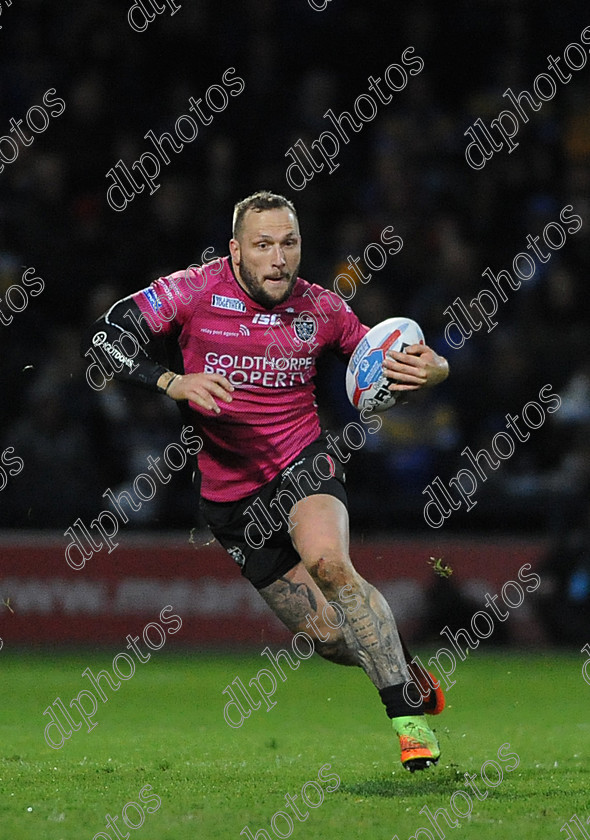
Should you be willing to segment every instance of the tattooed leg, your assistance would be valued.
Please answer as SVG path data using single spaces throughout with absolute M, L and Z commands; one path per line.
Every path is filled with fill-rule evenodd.
M 357 608 L 346 611 L 346 621 L 341 629 L 350 654 L 356 657 L 361 666 L 378 689 L 405 682 L 409 677 L 404 654 L 394 618 L 388 603 L 378 590 L 362 578 L 355 570 L 348 555 L 348 516 L 345 506 L 335 497 L 317 494 L 301 500 L 292 513 L 295 526 L 292 532 L 293 543 L 307 569 L 326 599 L 337 603 L 343 587 L 348 586 L 347 595 L 357 597 Z
M 377 589 L 355 573 L 347 580 L 352 586 L 352 593 L 361 599 L 361 605 L 353 614 L 349 615 L 342 629 L 349 648 L 357 652 L 361 665 L 373 683 L 378 689 L 405 682 L 409 679 L 409 675 L 395 620 L 388 603 Z
M 259 590 L 262 597 L 281 621 L 294 633 L 304 631 L 313 639 L 316 652 L 323 657 L 338 664 L 351 665 L 360 665 L 360 661 L 354 650 L 349 647 L 341 628 L 335 629 L 339 622 L 338 615 L 332 606 L 327 604 L 326 598 L 303 565 L 299 564 L 269 586 Z M 326 621 L 333 623 L 331 628 Z

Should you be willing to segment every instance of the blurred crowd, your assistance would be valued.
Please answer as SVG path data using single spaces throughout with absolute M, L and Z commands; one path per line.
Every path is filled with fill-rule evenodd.
M 590 300 L 586 288 L 590 258 L 590 65 L 578 73 L 518 131 L 519 149 L 499 152 L 478 172 L 465 163 L 466 130 L 479 116 L 488 124 L 507 104 L 502 91 L 531 89 L 549 54 L 560 55 L 588 23 L 582 2 L 537 5 L 516 0 L 409 4 L 335 0 L 320 14 L 302 0 L 202 0 L 159 15 L 143 34 L 133 31 L 127 20 L 128 3 L 20 0 L 1 18 L 0 135 L 51 87 L 66 101 L 66 110 L 0 174 L 0 298 L 32 266 L 46 286 L 9 325 L 0 325 L 1 451 L 10 445 L 25 462 L 25 470 L 1 492 L 0 526 L 65 529 L 80 515 L 86 522 L 107 506 L 102 493 L 123 488 L 178 435 L 178 418 L 171 400 L 113 383 L 98 393 L 88 387 L 78 349 L 81 330 L 117 299 L 147 285 L 154 278 L 198 261 L 205 247 L 226 255 L 233 202 L 262 187 L 286 194 L 297 205 L 303 237 L 301 276 L 330 288 L 334 277 L 390 224 L 403 239 L 403 249 L 357 291 L 350 305 L 369 326 L 391 315 L 408 315 L 422 324 L 428 343 L 449 359 L 452 375 L 446 384 L 384 414 L 383 428 L 350 463 L 351 520 L 359 529 L 424 529 L 422 489 L 438 474 L 444 482 L 462 466 L 461 449 L 487 447 L 496 432 L 549 382 L 562 399 L 562 406 L 481 486 L 474 510 L 457 514 L 451 526 L 463 529 L 558 530 L 584 511 L 590 475 L 590 358 L 587 347 Z M 328 127 L 324 112 L 350 110 L 370 75 L 378 76 L 412 44 L 425 69 L 341 150 L 334 174 L 320 173 L 297 194 L 285 182 L 286 150 L 300 138 L 309 143 Z M 120 214 L 106 203 L 107 172 L 120 158 L 129 165 L 149 148 L 144 133 L 170 131 L 192 96 L 199 99 L 229 66 L 246 81 L 246 89 L 163 169 L 162 185 L 151 197 L 146 189 Z M 446 310 L 459 295 L 466 303 L 489 284 L 482 271 L 510 269 L 514 256 L 570 203 L 584 223 L 499 309 L 494 331 L 479 330 L 456 351 L 445 342 Z M 188 468 L 139 512 L 136 527 L 190 527 L 199 521 Z M 335 430 L 356 418 L 344 395 L 342 364 L 327 360 L 318 379 L 318 398 L 324 422 Z

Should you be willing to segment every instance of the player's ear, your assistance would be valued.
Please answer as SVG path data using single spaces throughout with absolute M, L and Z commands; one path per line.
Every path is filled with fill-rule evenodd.
M 234 262 L 239 262 L 240 256 L 240 247 L 239 243 L 237 239 L 232 238 L 229 243 L 230 254 Z

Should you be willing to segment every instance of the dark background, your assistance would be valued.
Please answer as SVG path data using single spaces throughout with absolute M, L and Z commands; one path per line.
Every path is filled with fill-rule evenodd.
M 79 515 L 87 522 L 107 505 L 101 496 L 107 487 L 119 492 L 145 468 L 147 454 L 158 454 L 179 436 L 179 420 L 171 401 L 114 383 L 98 394 L 87 386 L 78 347 L 81 330 L 118 298 L 145 286 L 156 277 L 199 261 L 205 247 L 226 254 L 233 202 L 262 187 L 286 194 L 297 205 L 304 241 L 301 276 L 325 286 L 389 224 L 404 240 L 404 249 L 354 295 L 353 308 L 368 325 L 399 313 L 419 320 L 429 344 L 448 357 L 452 373 L 447 383 L 384 415 L 384 427 L 350 463 L 351 518 L 357 534 L 413 529 L 425 534 L 422 489 L 438 474 L 445 483 L 467 463 L 460 450 L 490 448 L 493 435 L 549 382 L 563 404 L 478 490 L 476 508 L 454 512 L 444 531 L 551 533 L 559 545 L 572 526 L 585 526 L 589 470 L 590 364 L 587 346 L 588 310 L 590 141 L 589 66 L 577 72 L 518 132 L 515 152 L 498 151 L 480 172 L 465 163 L 466 129 L 480 116 L 487 124 L 511 103 L 501 96 L 506 87 L 532 90 L 535 77 L 590 24 L 582 2 L 545 5 L 516 2 L 395 3 L 334 0 L 320 14 L 302 0 L 186 1 L 173 17 L 167 8 L 140 34 L 126 22 L 130 3 L 14 1 L 0 16 L 0 135 L 54 86 L 67 107 L 0 175 L 0 294 L 19 281 L 25 268 L 34 266 L 46 289 L 0 331 L 1 451 L 11 445 L 26 464 L 0 495 L 0 526 L 64 531 Z M 466 302 L 490 283 L 481 276 L 485 267 L 510 269 L 514 255 L 569 203 L 583 219 L 583 227 L 499 308 L 495 330 L 476 333 L 458 351 L 444 341 L 445 310 L 458 295 Z M 162 170 L 161 186 L 152 197 L 146 189 L 119 214 L 106 204 L 107 172 L 121 157 L 129 166 L 151 147 L 144 133 L 170 131 L 191 97 L 202 97 L 230 66 L 247 88 Z M 352 110 L 356 98 L 410 45 L 426 65 L 340 152 L 335 173 L 320 172 L 297 194 L 285 181 L 288 148 L 300 137 L 309 143 L 330 126 L 324 111 Z M 198 519 L 188 468 L 144 506 L 128 527 L 155 529 L 190 528 Z M 356 418 L 343 393 L 343 367 L 327 361 L 319 380 L 318 397 L 324 421 L 336 430 Z

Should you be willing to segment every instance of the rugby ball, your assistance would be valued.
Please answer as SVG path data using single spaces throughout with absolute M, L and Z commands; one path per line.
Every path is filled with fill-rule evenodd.
M 360 411 L 370 409 L 379 412 L 384 411 L 393 406 L 402 392 L 393 392 L 387 387 L 393 382 L 383 374 L 382 365 L 388 351 L 393 350 L 403 352 L 408 345 L 425 343 L 423 332 L 418 324 L 409 318 L 395 317 L 381 322 L 369 330 L 356 347 L 348 363 L 346 374 L 346 391 L 351 404 Z

